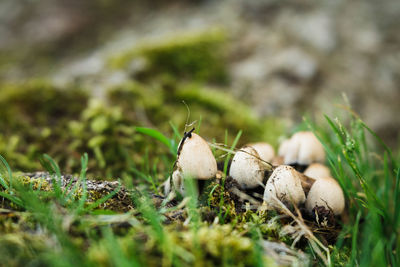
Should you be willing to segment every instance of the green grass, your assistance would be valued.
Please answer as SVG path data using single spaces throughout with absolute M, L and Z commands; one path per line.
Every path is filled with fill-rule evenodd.
M 60 183 L 62 172 L 54 159 L 44 154 L 40 162 L 52 176 L 53 181 L 50 189 L 44 191 L 44 185 L 35 186 L 14 173 L 5 158 L 1 157 L 0 180 L 2 204 L 3 209 L 0 213 L 0 254 L 2 261 L 10 266 L 21 266 L 29 264 L 35 266 L 188 266 L 192 265 L 257 266 L 273 266 L 273 260 L 264 253 L 263 240 L 281 241 L 290 245 L 295 240 L 289 235 L 281 235 L 283 224 L 292 221 L 277 219 L 277 212 L 259 212 L 249 210 L 243 213 L 236 213 L 225 193 L 223 185 L 212 184 L 205 202 L 199 201 L 195 184 L 189 182 L 186 186 L 188 194 L 181 202 L 181 208 L 167 206 L 164 201 L 158 209 L 153 203 L 150 192 L 159 194 L 160 179 L 155 178 L 158 169 L 152 163 L 158 159 L 147 157 L 143 166 L 136 165 L 132 160 L 121 182 L 128 191 L 133 209 L 126 213 L 103 210 L 99 207 L 118 193 L 120 187 L 94 201 L 89 202 L 86 184 L 89 159 L 86 153 L 81 158 L 81 169 L 78 182 L 64 186 Z M 311 240 L 303 238 L 295 247 L 308 253 L 312 265 L 323 265 L 329 262 L 336 266 L 398 266 L 400 260 L 397 252 L 400 241 L 398 236 L 400 227 L 400 195 L 399 191 L 400 171 L 396 156 L 357 116 L 352 116 L 350 123 L 343 125 L 339 120 L 326 117 L 327 125 L 318 126 L 306 121 L 306 125 L 315 132 L 327 151 L 327 160 L 334 174 L 344 191 L 346 198 L 346 215 L 341 223 L 342 230 L 336 243 L 329 246 L 329 253 L 325 253 L 327 260 L 321 257 L 315 244 Z M 155 129 L 137 127 L 136 132 L 154 138 L 167 147 L 170 154 L 174 153 L 180 134 L 173 124 L 174 137 L 170 139 Z M 239 132 L 231 145 L 226 138 L 225 146 L 234 150 L 243 132 Z M 169 219 L 177 212 L 182 212 L 183 221 Z M 214 212 L 214 222 L 206 222 L 205 216 Z M 172 166 L 174 158 L 166 158 L 164 163 Z M 231 153 L 225 155 L 225 172 Z M 143 179 L 139 186 L 134 182 L 136 176 Z
M 348 222 L 343 224 L 343 229 L 337 244 L 336 251 L 340 252 L 341 248 L 350 247 L 349 261 L 345 263 L 350 266 L 358 265 L 365 266 L 398 266 L 400 258 L 397 252 L 400 241 L 398 237 L 400 227 L 399 216 L 400 208 L 398 204 L 400 199 L 399 190 L 399 180 L 400 174 L 399 163 L 395 158 L 391 149 L 387 147 L 381 139 L 358 117 L 352 113 L 351 122 L 346 127 L 337 119 L 326 117 L 330 130 L 321 130 L 321 128 L 311 126 L 324 145 L 327 152 L 328 160 L 335 176 L 344 190 L 347 202 Z M 366 140 L 372 138 L 378 146 L 377 151 L 383 151 L 380 153 L 373 150 Z

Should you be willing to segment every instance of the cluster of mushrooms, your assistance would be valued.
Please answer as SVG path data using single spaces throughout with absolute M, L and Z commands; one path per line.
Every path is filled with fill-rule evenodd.
M 325 161 L 325 153 L 322 145 L 312 132 L 297 132 L 290 138 L 281 143 L 277 157 L 272 146 L 267 143 L 255 143 L 249 144 L 237 150 L 230 164 L 229 174 L 238 184 L 242 190 L 247 192 L 261 187 L 264 191 L 263 196 L 263 204 L 270 209 L 278 209 L 277 200 L 289 207 L 303 205 L 309 214 L 313 214 L 322 208 L 334 215 L 339 215 L 343 212 L 345 205 L 344 194 L 339 184 L 331 175 L 329 168 L 323 165 Z M 198 179 L 199 181 L 211 179 L 219 176 L 216 160 L 207 142 L 192 130 L 186 133 L 179 146 L 177 159 L 173 173 L 164 184 L 164 190 L 166 195 L 177 192 L 184 196 L 185 190 L 184 179 Z

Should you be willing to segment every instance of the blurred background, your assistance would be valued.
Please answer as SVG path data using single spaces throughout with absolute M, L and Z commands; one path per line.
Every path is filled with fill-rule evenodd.
M 200 134 L 217 142 L 231 141 L 239 130 L 243 130 L 241 144 L 252 141 L 266 140 L 277 146 L 281 137 L 301 122 L 304 114 L 317 122 L 324 121 L 323 113 L 333 117 L 340 115 L 347 100 L 366 123 L 374 130 L 393 148 L 398 146 L 400 123 L 400 2 L 396 0 L 365 1 L 227 0 L 213 1 L 197 0 L 145 1 L 99 0 L 95 1 L 65 0 L 1 0 L 0 5 L 0 152 L 16 170 L 31 171 L 40 169 L 38 157 L 46 152 L 58 161 L 64 171 L 78 172 L 81 153 L 88 152 L 92 160 L 90 164 L 92 174 L 109 178 L 119 176 L 133 165 L 147 164 L 146 158 L 158 154 L 153 166 L 161 166 L 167 150 L 155 141 L 135 132 L 134 126 L 143 126 L 157 129 L 172 138 L 174 126 L 182 133 L 188 113 L 183 101 L 190 107 L 190 121 L 201 121 Z

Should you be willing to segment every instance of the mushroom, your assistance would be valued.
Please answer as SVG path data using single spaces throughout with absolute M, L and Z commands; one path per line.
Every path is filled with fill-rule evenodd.
M 302 181 L 301 174 L 294 169 L 293 167 L 285 165 L 281 165 L 276 168 L 275 169 L 269 178 L 266 185 L 264 193 L 264 201 L 271 206 L 275 206 L 274 201 L 275 203 L 274 196 L 285 204 L 289 204 L 298 205 L 304 202 L 306 198 L 305 193 L 302 186 Z
M 325 154 L 323 146 L 312 132 L 303 131 L 295 134 L 288 140 L 284 141 L 281 145 L 279 149 L 279 156 L 282 156 L 284 159 L 284 164 L 291 165 L 301 165 L 305 166 L 315 162 L 319 162 L 321 163 L 325 161 Z
M 229 175 L 235 180 L 236 180 L 243 189 L 250 189 L 255 188 L 260 185 L 263 181 L 266 168 L 259 159 L 260 157 L 256 150 L 250 146 L 246 146 L 237 151 L 235 155 L 232 160 L 230 168 Z
M 253 143 L 246 145 L 253 147 L 257 152 L 262 160 L 267 162 L 271 162 L 275 156 L 275 152 L 273 147 L 269 144 L 264 142 L 259 142 L 257 143 Z
M 286 139 L 284 140 L 283 140 L 279 147 L 278 152 L 278 156 L 284 157 L 284 156 L 287 152 L 289 150 L 290 144 L 290 139 Z
M 312 213 L 315 207 L 323 207 L 328 210 L 332 211 L 334 215 L 339 215 L 343 212 L 345 205 L 345 201 L 343 192 L 340 186 L 334 178 L 329 177 L 321 178 L 316 180 L 309 191 L 305 205 L 308 212 Z
M 314 163 L 310 165 L 309 165 L 305 171 L 304 170 L 304 175 L 316 179 L 328 177 L 331 177 L 331 174 L 329 168 L 322 164 L 318 163 Z
M 217 163 L 207 142 L 203 138 L 196 134 L 191 132 L 195 129 L 185 134 L 179 145 L 176 165 L 176 169 L 172 175 L 172 186 L 183 195 L 185 194 L 184 183 L 183 179 L 188 178 L 193 178 L 199 180 L 207 180 L 216 176 L 217 170 Z M 171 178 L 167 179 L 164 190 L 166 195 L 172 191 L 171 184 Z
M 283 165 L 284 163 L 284 155 L 287 153 L 290 142 L 290 139 L 284 139 L 286 140 L 282 141 L 280 145 L 278 150 L 278 154 L 273 158 L 272 163 L 275 166 Z
M 181 173 L 183 177 L 190 177 L 195 178 L 201 180 L 206 180 L 211 178 L 215 176 L 217 172 L 217 165 L 216 161 L 208 144 L 203 138 L 198 135 L 194 133 L 190 133 L 187 138 L 183 138 L 180 145 L 181 149 L 178 155 L 178 158 L 176 164 L 177 168 Z

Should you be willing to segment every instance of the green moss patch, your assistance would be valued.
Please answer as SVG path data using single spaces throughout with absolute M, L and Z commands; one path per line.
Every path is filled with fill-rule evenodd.
M 167 40 L 159 42 L 145 43 L 111 58 L 110 65 L 116 68 L 127 68 L 130 64 L 139 63 L 142 67 L 138 75 L 143 79 L 155 78 L 154 76 L 165 74 L 180 78 L 200 81 L 227 82 L 227 75 L 225 67 L 225 58 L 224 47 L 226 44 L 226 34 L 221 30 L 211 30 L 205 32 L 184 34 L 184 35 L 175 36 Z

